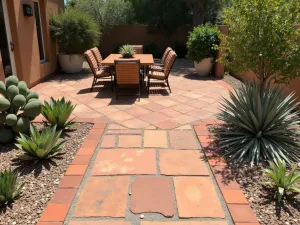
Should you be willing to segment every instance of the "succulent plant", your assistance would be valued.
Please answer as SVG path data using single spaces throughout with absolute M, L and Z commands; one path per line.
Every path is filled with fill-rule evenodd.
M 0 206 L 6 205 L 8 203 L 12 201 L 17 198 L 21 192 L 22 188 L 23 188 L 24 184 L 18 185 L 17 178 L 18 180 L 18 175 L 15 173 L 11 171 L 6 170 L 2 172 L 0 172 Z
M 45 101 L 43 106 L 42 109 L 42 114 L 47 120 L 47 122 L 53 126 L 56 125 L 58 129 L 66 129 L 71 127 L 74 123 L 72 120 L 68 121 L 69 118 L 76 106 L 72 105 L 71 101 L 66 101 L 64 97 L 61 99 L 55 100 L 51 98 L 49 103 Z
M 8 143 L 12 141 L 14 137 L 13 131 L 16 133 L 22 132 L 26 132 L 29 130 L 30 122 L 28 121 L 32 120 L 41 113 L 42 107 L 42 103 L 38 99 L 38 92 L 31 92 L 24 81 L 19 81 L 17 77 L 12 75 L 8 77 L 4 84 L 1 80 L 0 83 L 0 143 Z
M 23 160 L 48 159 L 54 157 L 61 151 L 64 146 L 65 141 L 61 141 L 61 142 L 57 144 L 59 138 L 60 138 L 62 131 L 56 131 L 56 125 L 52 127 L 45 127 L 40 133 L 34 125 L 30 125 L 30 136 L 20 133 L 20 137 L 16 138 L 17 143 L 16 145 L 18 149 L 23 150 L 24 154 L 17 157 Z
M 300 134 L 298 128 L 300 123 L 299 112 L 297 109 L 298 104 L 293 93 L 287 96 L 283 94 L 282 90 L 278 87 L 271 88 L 270 83 L 261 93 L 260 84 L 252 82 L 235 89 L 235 93 L 230 92 L 230 100 L 223 99 L 221 111 L 216 117 L 224 122 L 229 126 L 224 126 L 216 130 L 216 134 L 220 137 L 220 148 L 226 151 L 227 156 L 238 161 L 246 160 L 253 164 L 258 164 L 262 160 L 266 160 L 275 162 L 278 160 L 284 160 L 287 164 L 291 165 L 300 161 L 300 151 L 299 138 Z
M 120 48 L 119 52 L 123 57 L 124 58 L 132 58 L 135 53 L 133 46 L 126 44 L 128 45 L 124 45 Z

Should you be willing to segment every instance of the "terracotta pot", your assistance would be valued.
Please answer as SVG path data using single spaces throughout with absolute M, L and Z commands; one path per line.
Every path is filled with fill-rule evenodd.
M 213 62 L 214 58 L 212 56 L 211 58 L 207 58 L 198 63 L 196 62 L 194 62 L 195 67 L 196 71 L 196 73 L 200 76 L 208 76 L 211 71 L 213 66 Z
M 83 55 L 77 54 L 68 55 L 64 54 L 59 54 L 58 57 L 59 63 L 63 71 L 63 72 L 68 73 L 77 73 L 81 72 L 83 65 L 84 59 Z

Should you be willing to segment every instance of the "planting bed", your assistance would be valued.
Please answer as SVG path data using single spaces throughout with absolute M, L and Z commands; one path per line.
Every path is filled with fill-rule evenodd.
M 246 163 L 237 163 L 233 161 L 229 161 L 225 156 L 225 160 L 227 165 L 223 170 L 218 170 L 218 166 L 215 167 L 216 174 L 221 177 L 223 183 L 229 183 L 235 179 L 240 186 L 244 194 L 261 225 L 300 225 L 300 194 L 297 195 L 292 193 L 287 195 L 279 205 L 274 197 L 275 190 L 268 186 L 263 185 L 262 182 L 269 181 L 269 177 L 262 173 L 262 167 L 268 167 L 267 163 L 257 166 L 250 167 L 250 165 Z M 206 153 L 208 160 L 216 160 L 217 157 L 224 154 L 223 152 L 217 151 L 219 142 L 215 141 L 206 146 Z M 210 133 L 212 136 L 212 130 L 217 127 L 209 126 Z M 217 137 L 215 137 L 216 141 Z
M 19 173 L 19 181 L 26 183 L 21 194 L 20 198 L 11 204 L 4 208 L 0 208 L 0 225 L 5 225 L 36 224 L 47 203 L 51 198 L 55 191 L 61 179 L 72 160 L 92 128 L 92 124 L 86 123 L 79 123 L 74 125 L 73 130 L 63 133 L 62 137 L 66 142 L 61 155 L 51 161 L 46 161 L 46 160 L 37 162 L 31 161 L 25 162 L 25 163 L 16 159 L 16 155 L 20 153 L 13 144 L 5 145 L 0 145 L 0 170 L 11 168 Z M 38 127 L 42 126 L 40 123 Z

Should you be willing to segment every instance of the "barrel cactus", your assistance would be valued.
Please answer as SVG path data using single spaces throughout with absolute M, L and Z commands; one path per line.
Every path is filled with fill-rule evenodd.
M 0 143 L 6 144 L 12 141 L 15 135 L 21 132 L 24 133 L 29 132 L 30 122 L 32 120 L 40 114 L 42 109 L 42 103 L 38 100 L 39 96 L 37 92 L 33 92 L 28 89 L 26 82 L 17 80 L 19 79 L 15 76 L 9 76 L 4 83 L 0 80 Z

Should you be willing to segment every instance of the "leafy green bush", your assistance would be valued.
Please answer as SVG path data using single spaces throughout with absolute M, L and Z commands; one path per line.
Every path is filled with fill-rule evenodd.
M 91 16 L 84 12 L 77 9 L 70 8 L 59 14 L 52 16 L 50 20 L 50 31 L 52 38 L 58 42 L 59 46 L 60 52 L 67 54 L 83 54 L 87 50 L 98 45 L 100 37 L 100 32 L 98 26 L 94 21 Z
M 24 154 L 17 157 L 23 160 L 48 159 L 58 155 L 64 146 L 65 141 L 61 141 L 61 142 L 57 144 L 59 138 L 60 138 L 62 131 L 56 131 L 56 126 L 52 127 L 45 127 L 40 133 L 34 125 L 30 125 L 30 136 L 25 135 L 20 132 L 20 137 L 16 138 L 17 143 L 16 145 L 18 149 L 23 150 Z
M 43 106 L 42 107 L 42 115 L 46 118 L 47 122 L 51 124 L 52 126 L 56 125 L 58 129 L 67 129 L 71 127 L 74 123 L 73 120 L 69 121 L 68 120 L 70 116 L 74 110 L 76 106 L 72 105 L 71 101 L 66 101 L 64 97 L 61 99 L 55 100 L 51 97 L 50 101 L 49 103 L 45 101 Z
M 18 180 L 18 175 L 15 173 L 11 171 L 6 171 L 0 172 L 0 206 L 6 205 L 8 203 L 14 200 L 18 197 L 21 192 L 22 188 L 23 188 L 24 184 L 18 185 L 17 178 Z
M 268 175 L 271 179 L 273 181 L 263 182 L 263 183 L 271 186 L 275 188 L 276 190 L 274 198 L 277 198 L 278 203 L 280 203 L 287 192 L 300 192 L 300 188 L 294 185 L 299 181 L 300 181 L 300 173 L 296 172 L 297 166 L 298 165 L 294 165 L 290 173 L 288 174 L 287 175 L 286 163 L 283 161 L 279 160 L 275 163 L 274 162 L 270 163 L 270 169 L 263 169 L 263 172 Z
M 14 137 L 14 133 L 25 132 L 29 131 L 30 120 L 32 120 L 41 113 L 42 103 L 38 99 L 39 97 L 37 92 L 31 92 L 24 81 L 19 81 L 16 76 L 12 75 L 7 78 L 5 84 L 0 80 L 0 95 L 4 96 L 0 98 L 0 143 L 8 143 L 12 141 Z
M 197 63 L 202 61 L 203 59 L 212 57 L 216 57 L 217 52 L 216 48 L 219 44 L 219 36 L 218 38 L 219 32 L 218 27 L 209 25 L 200 25 L 202 26 L 195 27 L 192 32 L 190 32 L 187 43 L 188 53 L 187 55 L 190 60 L 197 62 Z
M 163 53 L 160 49 L 158 45 L 154 43 L 150 43 L 150 44 L 145 45 L 143 51 L 144 49 L 144 53 L 147 54 L 152 54 L 154 58 L 161 58 L 163 54 Z
M 298 104 L 293 97 L 295 94 L 290 94 L 286 98 L 279 87 L 271 88 L 269 83 L 267 87 L 260 93 L 260 83 L 250 82 L 240 88 L 236 88 L 234 93 L 230 93 L 230 100 L 223 99 L 221 110 L 217 117 L 219 119 L 226 122 L 229 126 L 222 126 L 216 133 L 220 136 L 220 140 L 221 149 L 225 149 L 228 156 L 232 159 L 236 159 L 239 161 L 246 159 L 252 164 L 260 162 L 263 159 L 275 162 L 278 160 L 283 160 L 290 164 L 293 162 L 299 162 L 300 157 L 299 136 L 298 126 L 300 122 L 298 115 L 299 113 L 296 108 Z
M 133 56 L 135 53 L 133 46 L 132 46 L 128 44 L 126 45 L 124 45 L 120 48 L 119 53 L 120 54 L 124 57 L 122 58 L 129 58 L 133 57 Z

